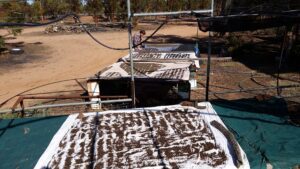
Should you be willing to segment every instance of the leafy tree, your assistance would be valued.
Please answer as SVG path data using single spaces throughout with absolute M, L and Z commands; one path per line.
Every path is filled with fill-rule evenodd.
M 5 41 L 4 43 L 4 39 L 1 35 L 0 38 L 0 53 L 3 47 L 4 49 Z
M 6 10 L 5 11 L 5 21 L 8 22 L 19 22 L 17 23 L 23 22 L 25 21 L 24 4 L 19 2 L 20 1 L 13 0 L 10 2 L 4 2 L 2 5 L 2 9 Z
M 111 22 L 114 22 L 115 21 L 115 17 L 117 5 L 118 1 L 116 0 L 104 0 L 104 9 L 105 7 L 104 13 Z
M 81 0 L 65 0 L 65 2 L 67 5 L 66 7 L 68 11 L 77 13 L 81 12 L 81 8 L 82 4 L 81 5 Z
M 22 1 L 12 0 L 8 2 L 3 2 L 0 7 L 4 11 L 0 11 L 2 12 L 2 17 L 4 17 L 3 21 L 6 22 L 18 22 L 16 23 L 24 22 L 26 19 L 26 12 L 31 9 L 30 8 L 29 3 L 28 5 L 26 1 Z M 8 32 L 6 35 L 0 35 L 0 49 L 5 47 L 5 39 L 8 38 L 6 37 L 11 35 L 15 36 L 21 33 L 22 31 L 22 29 L 18 27 L 14 27 L 10 28 L 6 28 Z
M 67 9 L 68 5 L 64 0 L 43 0 L 42 2 L 43 12 L 44 10 L 44 15 L 48 15 L 56 17 L 57 15 L 65 13 Z
M 95 23 L 97 24 L 99 21 L 99 17 L 103 12 L 103 7 L 104 9 L 103 5 L 102 0 L 84 0 L 86 1 L 85 10 L 88 13 L 92 15 Z
M 5 17 L 4 21 L 7 22 L 15 22 L 19 23 L 27 21 L 26 20 L 26 15 L 28 11 L 29 9 L 30 11 L 30 6 L 24 1 L 10 0 L 12 1 L 3 3 L 1 7 L 5 10 L 4 13 L 5 13 L 4 17 Z M 5 36 L 11 35 L 11 34 L 15 36 L 21 33 L 22 29 L 18 27 L 14 27 L 6 30 L 10 33 L 1 38 L 5 38 Z
M 31 7 L 31 11 L 32 17 L 36 18 L 37 19 L 41 19 L 43 22 L 44 18 L 44 12 L 42 4 L 42 0 L 35 0 Z

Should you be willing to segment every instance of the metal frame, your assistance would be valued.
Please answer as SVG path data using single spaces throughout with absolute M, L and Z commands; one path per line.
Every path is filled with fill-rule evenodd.
M 133 63 L 132 54 L 133 47 L 132 40 L 132 22 L 131 5 L 130 0 L 127 0 L 128 17 L 128 30 L 129 50 L 130 63 L 131 71 L 131 89 L 132 105 L 134 107 L 136 107 L 135 88 L 134 71 L 134 67 Z
M 300 85 L 286 85 L 282 86 L 273 86 L 269 87 L 257 88 L 239 89 L 235 90 L 228 90 L 220 92 L 208 92 L 211 94 L 228 94 L 233 93 L 248 92 L 262 91 L 267 90 L 272 90 L 280 88 L 280 89 L 295 88 L 299 88 L 300 86 Z
M 185 14 L 202 13 L 210 13 L 212 18 L 214 15 L 214 0 L 211 0 L 211 7 L 210 9 L 200 10 L 182 11 L 162 12 L 141 13 L 131 13 L 131 4 L 130 0 L 127 0 L 128 18 L 128 25 L 129 45 L 130 46 L 129 53 L 130 58 L 131 74 L 131 93 L 132 97 L 133 107 L 135 107 L 135 89 L 133 65 L 132 52 L 132 28 L 132 19 L 133 17 L 152 16 L 158 16 L 177 15 Z M 209 81 L 210 71 L 211 51 L 211 32 L 209 32 L 208 49 L 208 54 L 207 71 L 206 90 L 206 101 L 210 100 L 209 99 Z
M 211 33 L 209 30 L 208 46 L 208 55 L 207 64 L 206 83 L 206 92 L 205 97 L 206 95 L 205 100 L 208 101 L 209 101 L 209 88 L 210 76 L 210 72 L 211 56 Z M 215 16 L 214 15 L 214 0 L 212 0 L 211 3 L 211 17 Z
M 12 109 L 14 109 L 20 104 L 22 108 L 24 108 L 23 103 L 24 100 L 42 100 L 53 99 L 57 100 L 72 99 L 89 99 L 93 98 L 108 99 L 126 99 L 129 97 L 127 96 L 99 96 L 101 95 L 95 96 L 89 96 L 71 95 L 62 95 L 60 96 L 20 96 L 17 101 L 16 101 L 12 107 Z
M 36 99 L 42 100 L 53 99 L 57 100 L 72 99 L 88 99 L 92 98 L 111 99 L 118 99 L 118 100 L 107 100 L 104 102 L 108 101 L 115 101 L 119 102 L 119 98 L 120 99 L 128 99 L 128 96 L 89 96 L 71 95 L 62 95 L 60 96 L 20 96 L 14 104 L 11 109 L 7 110 L 0 111 L 0 115 L 2 113 L 6 113 L 20 111 L 23 117 L 24 113 L 25 115 L 25 110 L 31 110 L 37 107 L 40 108 L 50 108 L 51 105 L 45 105 L 30 107 L 25 108 L 24 104 L 24 100 L 29 100 L 27 99 L 34 100 L 38 100 Z M 83 104 L 78 103 L 74 103 L 74 105 L 88 105 L 84 103 L 89 103 L 93 104 L 93 102 L 98 102 L 94 104 L 99 104 L 103 103 L 103 101 L 99 100 L 100 101 L 82 102 L 81 103 Z M 58 107 L 69 106 L 73 105 L 73 103 L 67 103 L 65 104 L 53 104 L 54 107 Z M 20 109 L 16 109 L 19 104 L 21 108 Z M 56 106 L 59 105 L 61 106 Z
M 164 63 L 161 61 L 179 61 L 183 62 L 194 61 L 205 61 L 209 59 L 205 58 L 180 58 L 168 59 L 162 58 L 154 59 L 150 58 L 152 59 L 133 59 L 134 62 L 160 62 Z M 211 60 L 222 61 L 232 61 L 232 57 L 224 57 L 220 58 L 211 58 Z M 124 59 L 127 61 L 128 61 L 128 59 Z
M 210 13 L 214 10 L 210 9 L 205 9 L 207 10 L 201 10 L 187 11 L 183 11 L 167 12 L 160 12 L 144 13 L 134 13 L 133 16 L 135 17 L 150 16 L 159 16 L 176 15 L 187 14 L 200 13 L 198 14 L 203 13 Z
M 29 107 L 14 109 L 2 110 L 1 109 L 0 114 L 10 113 L 19 112 L 23 112 L 30 110 L 42 109 L 51 108 L 60 107 L 73 106 L 86 105 L 97 104 L 114 103 L 126 102 L 130 102 L 133 100 L 129 98 L 130 99 L 120 99 L 112 100 L 98 101 L 80 102 L 69 103 L 59 104 L 44 105 L 38 106 Z M 21 114 L 24 115 L 23 113 Z

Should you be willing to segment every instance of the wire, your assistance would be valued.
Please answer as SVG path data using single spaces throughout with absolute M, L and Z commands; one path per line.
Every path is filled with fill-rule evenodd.
M 118 48 L 109 46 L 100 41 L 92 35 L 90 31 L 89 32 L 85 26 L 84 26 L 80 20 L 80 17 L 76 14 L 70 13 L 72 14 L 67 14 L 60 17 L 52 21 L 45 23 L 6 23 L 0 22 L 0 27 L 11 27 L 18 26 L 23 27 L 21 26 L 29 27 L 33 27 L 44 26 L 52 24 L 60 21 L 66 18 L 71 16 L 80 23 L 80 25 L 87 34 L 97 43 L 106 48 L 114 50 L 129 50 L 129 48 Z M 133 46 L 133 48 L 137 47 L 137 46 L 141 45 L 146 42 L 156 34 L 167 22 L 163 22 L 153 33 L 144 40 L 138 44 Z
M 154 32 L 143 41 L 137 45 L 132 46 L 135 47 L 136 47 L 146 42 L 156 34 L 158 30 L 159 31 L 166 23 L 167 25 L 167 21 L 166 21 L 162 23 Z
M 81 22 L 79 18 L 77 18 L 78 21 L 86 33 L 97 43 L 104 47 L 109 48 L 107 49 L 118 50 L 127 50 L 131 49 L 127 47 L 128 48 L 117 48 L 109 46 L 101 42 L 92 35 L 91 32 L 88 31 L 85 26 L 81 24 Z M 144 40 L 138 44 L 133 46 L 133 48 L 137 47 L 137 46 L 141 45 L 146 42 L 156 34 L 167 22 L 163 22 L 153 33 Z

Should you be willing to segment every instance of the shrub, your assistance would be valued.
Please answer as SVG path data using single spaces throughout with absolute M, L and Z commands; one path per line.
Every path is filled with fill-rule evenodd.
M 5 45 L 4 40 L 4 39 L 1 35 L 0 38 L 0 52 L 3 47 L 4 49 L 4 43 Z
M 242 46 L 244 42 L 243 41 L 240 37 L 233 34 L 229 34 L 229 36 L 227 38 L 226 46 L 228 46 L 228 52 L 231 54 L 235 51 L 240 47 Z
M 5 114 L 0 114 L 0 119 L 11 119 L 18 118 L 18 114 L 16 113 L 7 113 Z

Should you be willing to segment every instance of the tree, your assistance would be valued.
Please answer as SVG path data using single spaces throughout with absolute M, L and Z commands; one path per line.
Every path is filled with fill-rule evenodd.
M 2 3 L 0 7 L 2 14 L 4 22 L 15 22 L 20 23 L 25 21 L 26 19 L 26 13 L 30 8 L 30 6 L 24 1 L 10 0 L 12 1 Z M 8 32 L 8 33 L 4 35 L 0 35 L 0 49 L 2 50 L 5 46 L 5 41 L 7 37 L 8 36 L 12 35 L 15 36 L 21 33 L 22 29 L 18 27 L 12 27 L 10 28 L 6 28 Z
M 4 47 L 5 44 L 4 39 L 1 35 L 0 38 L 0 53 Z
M 128 19 L 127 3 L 127 1 L 126 0 L 122 0 L 118 2 L 118 7 L 116 11 L 117 19 L 120 21 L 124 21 L 125 23 Z
M 104 13 L 107 17 L 109 21 L 114 22 L 115 20 L 115 15 L 117 4 L 118 3 L 117 0 L 104 0 Z
M 14 22 L 18 23 L 25 22 L 26 20 L 26 15 L 30 7 L 26 2 L 27 1 L 21 2 L 23 1 L 11 0 L 13 1 L 3 3 L 1 7 L 4 9 L 4 13 L 5 13 L 4 17 L 5 17 L 4 21 L 7 22 Z M 5 36 L 7 36 L 12 34 L 15 36 L 21 33 L 22 29 L 18 27 L 13 27 L 9 29 L 6 30 L 10 33 L 2 37 L 5 38 Z
M 44 14 L 45 15 L 49 15 L 55 17 L 58 15 L 65 13 L 66 13 L 68 6 L 68 4 L 64 1 L 66 0 L 43 0 L 42 2 L 42 6 Z
M 2 9 L 4 9 L 5 16 L 5 21 L 8 22 L 19 22 L 17 23 L 23 22 L 25 21 L 24 4 L 18 1 L 14 0 L 13 0 L 9 2 L 4 2 L 2 5 Z
M 44 12 L 42 4 L 42 0 L 35 0 L 31 7 L 31 11 L 32 17 L 36 18 L 37 19 L 41 19 L 43 22 L 44 18 Z
M 77 13 L 81 12 L 82 5 L 81 0 L 35 0 L 33 4 L 31 6 L 31 12 L 32 16 L 36 18 L 40 18 L 42 20 L 44 19 L 44 15 L 48 15 L 55 17 L 58 15 L 59 15 L 72 12 Z
M 81 12 L 81 7 L 82 5 L 80 0 L 65 0 L 65 3 L 68 5 L 66 6 L 68 11 L 71 12 L 77 13 Z
M 99 21 L 99 14 L 100 16 L 103 12 L 103 5 L 102 0 L 84 0 L 86 1 L 85 10 L 88 13 L 92 15 L 95 23 L 97 24 Z

